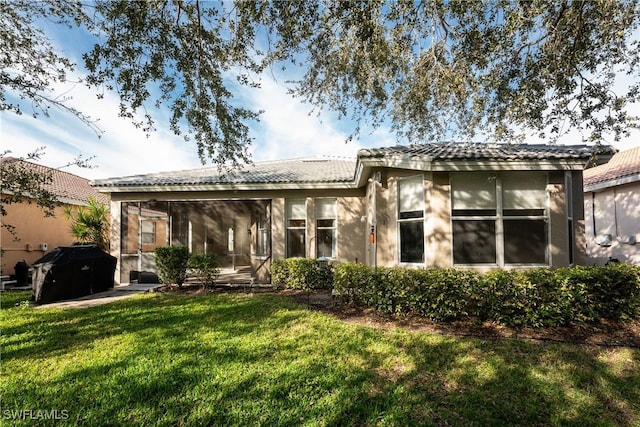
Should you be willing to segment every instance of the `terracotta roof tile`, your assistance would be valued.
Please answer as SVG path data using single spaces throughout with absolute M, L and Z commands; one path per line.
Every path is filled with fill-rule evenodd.
M 98 192 L 89 185 L 89 180 L 67 172 L 11 157 L 2 157 L 1 162 L 22 162 L 28 168 L 42 174 L 51 173 L 51 182 L 45 185 L 45 189 L 54 194 L 63 202 L 71 204 L 85 205 L 88 198 L 92 197 L 103 203 L 108 203 L 110 198 L 106 195 Z
M 640 146 L 635 148 L 616 153 L 607 164 L 584 170 L 584 185 L 591 185 L 618 180 L 626 177 L 630 177 L 636 175 L 640 176 Z

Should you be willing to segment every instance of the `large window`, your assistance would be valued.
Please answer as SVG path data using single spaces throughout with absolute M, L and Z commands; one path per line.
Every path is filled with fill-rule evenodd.
M 452 174 L 451 182 L 452 194 L 452 205 L 453 257 L 454 264 L 495 264 L 499 265 L 512 264 L 546 264 L 548 259 L 547 250 L 548 245 L 546 188 L 547 180 L 546 174 L 541 172 L 506 172 L 501 174 L 479 173 L 464 173 Z
M 295 200 L 287 200 L 286 215 L 287 257 L 306 257 L 306 204 L 305 199 L 297 199 Z
M 405 178 L 398 181 L 398 233 L 400 262 L 405 263 L 424 263 L 424 185 L 422 176 L 414 176 L 416 177 Z
M 336 199 L 316 199 L 315 203 L 316 215 L 316 253 L 317 257 L 321 257 L 336 258 L 336 233 L 337 229 L 336 224 L 337 220 L 336 205 Z

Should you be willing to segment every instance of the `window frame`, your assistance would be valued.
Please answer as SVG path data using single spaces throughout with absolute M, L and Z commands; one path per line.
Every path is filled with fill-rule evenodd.
M 396 209 L 396 227 L 397 259 L 398 265 L 415 266 L 421 266 L 425 265 L 426 259 L 425 228 L 425 204 L 424 175 L 422 174 L 403 177 L 399 177 L 396 183 L 397 190 L 396 195 L 397 208 Z M 402 225 L 411 223 L 420 224 L 422 229 L 422 256 L 420 261 L 402 261 Z M 401 184 L 411 180 L 421 181 L 419 187 L 421 197 L 419 210 L 407 211 L 402 211 L 402 197 Z M 420 212 L 419 216 L 405 218 L 401 218 L 403 212 L 408 213 L 415 213 Z
M 321 243 L 319 237 L 319 230 L 331 230 L 332 243 L 331 248 L 332 255 L 327 258 L 332 259 L 336 259 L 338 256 L 338 229 L 337 224 L 338 220 L 337 207 L 337 198 L 319 198 L 315 200 L 315 225 L 316 245 L 315 249 L 317 259 L 319 256 L 319 244 Z M 322 202 L 332 202 L 332 217 L 327 217 L 323 216 L 322 210 L 318 208 Z M 333 223 L 332 227 L 322 226 L 319 225 L 319 221 L 326 221 L 331 219 Z
M 302 198 L 298 198 L 296 199 L 286 199 L 285 206 L 285 221 L 286 245 L 285 250 L 286 258 L 300 257 L 296 255 L 291 255 L 290 250 L 291 252 L 290 232 L 293 230 L 303 230 L 303 254 L 302 258 L 307 258 L 307 223 L 308 223 L 306 210 L 307 208 L 306 203 L 306 199 Z M 303 205 L 305 213 L 304 218 L 295 218 L 291 217 L 291 211 L 290 206 L 296 202 Z M 304 221 L 304 225 L 300 226 L 290 226 L 292 220 L 297 221 Z
M 451 215 L 450 219 L 451 239 L 451 265 L 458 267 L 526 267 L 549 266 L 551 259 L 550 255 L 551 235 L 550 225 L 549 193 L 547 189 L 549 182 L 549 174 L 545 171 L 502 171 L 500 172 L 452 172 L 449 178 Z M 495 221 L 495 263 L 468 263 L 456 262 L 455 258 L 454 235 L 454 225 L 455 221 Z M 505 261 L 505 248 L 507 244 L 505 232 L 505 222 L 512 221 L 544 221 L 544 236 L 545 242 L 543 263 L 509 263 Z M 474 215 L 470 214 L 460 215 L 455 215 L 454 182 L 455 175 L 474 175 L 483 174 L 495 180 L 495 214 L 482 214 Z M 521 173 L 538 174 L 544 177 L 544 206 L 530 208 L 505 208 L 503 183 L 508 179 L 509 174 Z M 523 211 L 523 215 L 513 214 L 505 214 L 506 211 L 517 212 L 518 210 Z M 483 211 L 490 211 L 490 208 Z M 542 211 L 540 213 L 533 211 Z

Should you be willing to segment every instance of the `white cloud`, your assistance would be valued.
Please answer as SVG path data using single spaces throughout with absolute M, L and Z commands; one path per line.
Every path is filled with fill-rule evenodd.
M 106 93 L 104 99 L 98 100 L 93 92 L 83 85 L 79 85 L 54 88 L 56 93 L 66 93 L 72 97 L 67 104 L 98 120 L 98 127 L 104 131 L 100 138 L 86 125 L 69 113 L 56 110 L 51 111 L 50 117 L 40 117 L 36 119 L 27 114 L 20 116 L 6 112 L 2 112 L 2 148 L 10 150 L 14 156 L 23 156 L 37 147 L 46 146 L 46 153 L 39 163 L 54 167 L 61 167 L 80 154 L 86 157 L 96 156 L 91 163 L 98 167 L 91 169 L 82 169 L 71 167 L 64 170 L 89 178 L 101 178 L 152 172 L 162 170 L 172 170 L 198 167 L 200 164 L 197 158 L 195 147 L 189 145 L 166 129 L 163 123 L 157 123 L 157 130 L 148 139 L 142 130 L 136 128 L 129 120 L 118 117 L 118 99 L 112 93 Z
M 288 94 L 284 85 L 279 85 L 273 78 L 263 77 L 260 90 L 241 88 L 245 97 L 250 96 L 252 103 L 251 108 L 264 111 L 260 118 L 260 122 L 252 126 L 253 134 L 256 141 L 255 145 L 252 149 L 252 158 L 256 161 L 303 157 L 326 156 L 355 157 L 356 153 L 363 145 L 357 141 L 346 142 L 347 135 L 338 128 L 339 124 L 327 114 L 321 114 L 319 118 L 315 113 L 310 113 L 311 107 Z

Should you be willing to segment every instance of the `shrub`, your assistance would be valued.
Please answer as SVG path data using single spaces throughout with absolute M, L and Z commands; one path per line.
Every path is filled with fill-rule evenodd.
M 601 317 L 618 320 L 640 317 L 640 268 L 625 264 L 613 264 L 603 267 L 576 267 L 553 270 L 546 268 L 513 271 L 495 270 L 483 275 L 468 271 L 453 269 L 438 269 L 414 270 L 399 268 L 374 268 L 361 264 L 344 263 L 337 266 L 334 271 L 334 290 L 346 304 L 370 306 L 379 311 L 399 315 L 412 313 L 438 321 L 447 321 L 468 318 L 493 321 L 499 324 L 518 327 L 556 326 L 598 321 Z
M 332 269 L 330 266 L 324 266 L 318 261 L 314 259 L 299 258 L 276 259 L 271 266 L 271 278 L 272 286 L 278 289 L 286 288 L 308 290 L 324 288 L 330 288 L 333 280 Z
M 333 286 L 335 294 L 337 295 L 348 304 L 355 305 L 363 305 L 376 306 L 373 296 L 377 287 L 377 276 L 373 267 L 362 264 L 350 263 L 344 263 L 336 266 L 333 272 Z
M 185 281 L 189 258 L 188 248 L 183 246 L 170 246 L 168 247 L 159 247 L 154 250 L 154 254 L 159 278 L 162 283 L 168 285 L 177 284 L 180 288 Z
M 191 254 L 188 263 L 188 267 L 199 279 L 205 287 L 213 287 L 215 284 L 220 272 L 218 266 L 216 258 L 213 254 L 201 253 Z

